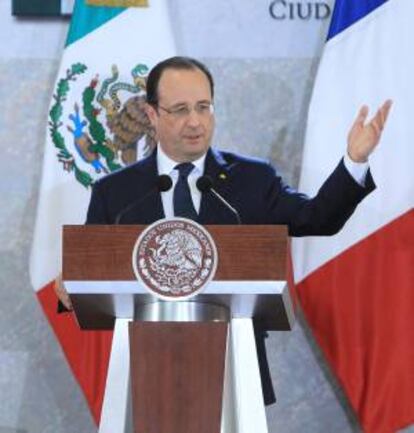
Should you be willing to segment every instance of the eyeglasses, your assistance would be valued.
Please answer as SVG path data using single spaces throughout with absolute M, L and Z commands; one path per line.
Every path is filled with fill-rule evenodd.
M 176 107 L 168 108 L 162 106 L 157 103 L 157 107 L 163 110 L 163 111 L 177 119 L 183 119 L 188 117 L 193 109 L 199 116 L 206 117 L 211 116 L 214 112 L 214 105 L 210 102 L 198 102 L 192 107 L 185 105 L 180 105 Z

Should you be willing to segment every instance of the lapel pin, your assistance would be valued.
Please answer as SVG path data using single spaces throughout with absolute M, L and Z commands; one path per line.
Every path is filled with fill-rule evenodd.
M 227 178 L 226 174 L 222 173 L 221 174 L 220 172 L 219 177 L 221 180 L 225 180 Z

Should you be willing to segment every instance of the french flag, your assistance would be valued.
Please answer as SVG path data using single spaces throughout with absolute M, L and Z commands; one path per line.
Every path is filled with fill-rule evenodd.
M 341 232 L 334 237 L 293 239 L 292 250 L 296 290 L 306 318 L 323 352 L 342 386 L 366 433 L 392 433 L 414 423 L 414 125 L 414 54 L 414 0 L 336 0 L 331 26 L 319 68 L 309 111 L 300 185 L 301 190 L 313 195 L 335 166 L 345 151 L 347 134 L 360 107 L 365 103 L 374 110 L 389 98 L 393 100 L 393 106 L 379 145 L 368 161 L 377 187 L 361 204 Z

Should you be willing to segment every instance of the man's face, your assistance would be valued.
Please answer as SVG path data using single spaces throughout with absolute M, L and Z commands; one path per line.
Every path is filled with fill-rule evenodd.
M 212 102 L 212 97 L 208 79 L 203 72 L 197 69 L 188 70 L 172 69 L 166 69 L 161 76 L 158 87 L 158 107 L 147 106 L 147 113 L 152 124 L 155 128 L 160 145 L 166 154 L 172 159 L 178 162 L 193 161 L 202 156 L 209 148 L 214 128 L 214 114 L 210 109 Z

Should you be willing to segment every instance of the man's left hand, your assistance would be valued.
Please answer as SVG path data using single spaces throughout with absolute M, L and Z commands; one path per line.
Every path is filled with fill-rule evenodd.
M 362 106 L 356 119 L 348 135 L 348 144 L 347 151 L 350 158 L 355 162 L 366 162 L 369 156 L 378 144 L 388 116 L 392 104 L 392 100 L 387 100 L 379 109 L 373 118 L 367 123 L 366 122 L 369 110 L 366 105 Z

